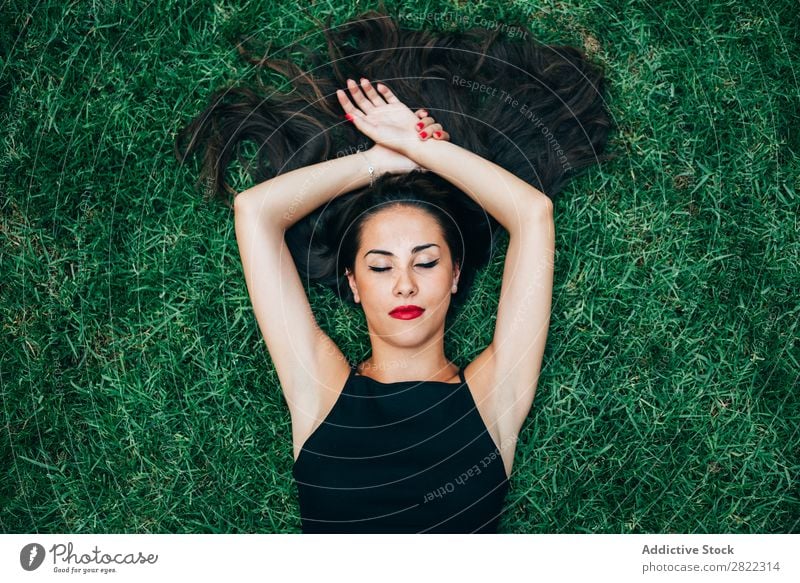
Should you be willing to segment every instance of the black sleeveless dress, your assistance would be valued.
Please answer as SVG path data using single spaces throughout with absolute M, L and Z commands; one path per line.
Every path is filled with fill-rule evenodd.
M 459 369 L 460 384 L 432 381 L 407 381 L 384 383 L 359 375 L 353 367 L 341 393 L 329 414 L 305 442 L 292 469 L 297 486 L 303 533 L 496 533 L 509 485 L 500 452 L 481 418 L 462 371 Z

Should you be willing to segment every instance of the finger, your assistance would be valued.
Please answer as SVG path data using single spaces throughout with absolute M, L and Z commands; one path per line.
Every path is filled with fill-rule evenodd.
M 374 106 L 379 107 L 386 104 L 386 101 L 378 93 L 373 86 L 369 80 L 365 78 L 361 78 L 361 87 L 368 98 Z
M 428 114 L 427 110 L 423 109 L 418 109 L 415 113 L 416 116 L 420 118 L 424 118 L 428 116 Z
M 433 132 L 433 138 L 442 141 L 449 141 L 450 137 L 449 133 L 443 130 L 438 130 Z
M 343 90 L 339 89 L 336 92 L 337 98 L 345 113 L 353 113 L 356 109 L 351 101 Z
M 417 123 L 415 127 L 418 132 L 424 129 L 434 123 L 436 121 L 431 117 L 427 116 L 422 119 Z
M 351 79 L 347 79 L 347 85 L 352 98 L 360 109 L 365 113 L 369 113 L 375 106 L 366 98 L 358 85 Z
M 374 124 L 366 120 L 365 115 L 361 110 L 354 106 L 348 98 L 346 93 L 342 90 L 337 90 L 337 97 L 341 106 L 345 112 L 345 118 L 349 121 L 353 121 L 354 123 L 358 120 L 369 127 L 374 127 Z M 358 122 L 355 127 L 359 127 Z
M 429 139 L 433 136 L 433 132 L 442 130 L 442 125 L 435 123 L 425 127 L 422 131 L 418 132 L 419 137 L 423 140 Z
M 387 86 L 382 83 L 378 83 L 377 88 L 380 93 L 386 101 L 388 103 L 399 103 L 399 99 L 395 95 Z

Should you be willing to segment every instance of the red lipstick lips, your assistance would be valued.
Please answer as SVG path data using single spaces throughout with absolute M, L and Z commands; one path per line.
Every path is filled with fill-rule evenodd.
M 420 316 L 424 311 L 424 309 L 418 306 L 412 305 L 408 305 L 406 306 L 400 306 L 392 310 L 389 314 L 391 316 L 398 319 L 408 320 L 416 318 Z

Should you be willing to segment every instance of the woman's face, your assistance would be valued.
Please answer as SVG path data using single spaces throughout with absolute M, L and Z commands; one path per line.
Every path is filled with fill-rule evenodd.
M 454 286 L 458 282 L 459 271 L 457 265 L 454 270 L 451 254 L 438 224 L 432 216 L 418 208 L 404 206 L 385 209 L 366 220 L 363 226 L 361 246 L 357 252 L 354 265 L 355 273 L 348 273 L 348 280 L 356 302 L 360 302 L 364 310 L 370 334 L 379 336 L 390 344 L 406 347 L 420 345 L 442 331 Z M 389 314 L 395 307 L 416 305 L 424 309 L 418 317 L 407 319 L 396 318 Z

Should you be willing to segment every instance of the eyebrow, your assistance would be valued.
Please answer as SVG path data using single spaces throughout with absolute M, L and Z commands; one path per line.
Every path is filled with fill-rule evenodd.
M 438 247 L 440 246 L 432 242 L 427 244 L 419 245 L 412 248 L 412 254 L 415 254 L 429 247 L 435 246 Z M 386 250 L 372 249 L 364 254 L 364 258 L 365 256 L 371 253 L 375 253 L 390 256 L 394 256 L 394 254 Z

